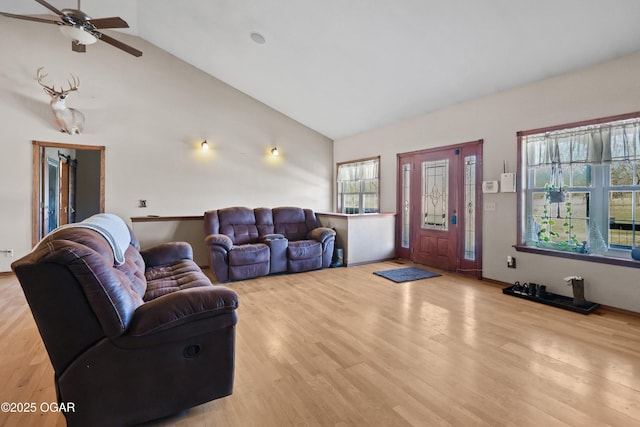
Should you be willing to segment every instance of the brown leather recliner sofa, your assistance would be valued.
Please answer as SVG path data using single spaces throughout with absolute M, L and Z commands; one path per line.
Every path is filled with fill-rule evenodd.
M 322 227 L 312 210 L 293 207 L 264 208 L 230 207 L 222 209 L 206 211 L 204 215 L 205 241 L 209 251 L 209 265 L 217 280 L 223 282 L 241 280 L 277 273 L 309 271 L 329 267 L 332 259 L 336 233 L 333 229 Z
M 192 247 L 183 242 L 167 243 L 143 251 L 124 221 L 118 218 L 125 228 L 120 234 L 129 233 L 129 239 L 117 249 L 112 235 L 103 229 L 82 225 L 64 226 L 47 235 L 32 252 L 11 264 L 23 289 L 54 369 L 58 402 L 67 404 L 66 420 L 69 426 L 119 426 L 136 424 L 177 413 L 186 409 L 233 393 L 234 359 L 237 295 L 230 289 L 212 284 L 192 260 Z

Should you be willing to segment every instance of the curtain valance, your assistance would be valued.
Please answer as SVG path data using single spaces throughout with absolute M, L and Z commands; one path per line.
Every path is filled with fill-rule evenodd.
M 523 141 L 526 145 L 527 161 L 528 166 L 554 165 L 578 163 L 586 163 L 597 164 L 615 161 L 640 160 L 640 119 L 630 119 L 598 125 L 591 125 L 582 127 L 525 136 Z
M 379 161 L 376 159 L 372 159 L 359 162 L 338 165 L 337 178 L 339 182 L 343 181 L 364 180 L 378 179 L 378 165 Z

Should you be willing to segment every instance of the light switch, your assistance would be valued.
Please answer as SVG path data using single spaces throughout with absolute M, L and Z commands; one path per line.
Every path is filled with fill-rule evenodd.
M 495 211 L 496 209 L 496 203 L 494 202 L 487 202 L 485 203 L 484 204 L 484 211 Z

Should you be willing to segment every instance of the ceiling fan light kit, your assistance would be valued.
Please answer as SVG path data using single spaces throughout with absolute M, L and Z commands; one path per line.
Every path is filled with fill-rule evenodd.
M 86 31 L 80 27 L 73 26 L 61 25 L 59 28 L 60 32 L 66 37 L 78 43 L 78 44 L 87 45 L 96 43 L 98 39 L 92 34 Z
M 50 19 L 0 12 L 1 15 L 13 18 L 38 22 L 58 25 L 61 32 L 64 36 L 72 40 L 72 50 L 78 52 L 86 52 L 85 45 L 93 44 L 100 40 L 137 57 L 141 56 L 142 52 L 126 44 L 98 31 L 99 29 L 118 28 L 130 28 L 126 21 L 119 17 L 112 17 L 93 19 L 80 10 L 80 0 L 78 0 L 78 9 L 65 9 L 59 10 L 44 0 L 34 0 L 56 14 L 57 16 Z

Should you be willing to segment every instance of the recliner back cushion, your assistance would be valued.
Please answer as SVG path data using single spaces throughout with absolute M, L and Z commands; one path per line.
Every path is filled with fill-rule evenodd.
M 308 233 L 313 227 L 308 227 L 305 211 L 301 208 L 289 207 L 272 208 L 274 228 L 274 232 L 283 235 L 288 239 L 293 241 L 305 239 Z
M 256 223 L 260 236 L 263 236 L 274 233 L 274 227 L 272 210 L 270 208 L 266 208 L 255 208 L 254 211 L 255 215 Z
M 226 235 L 237 245 L 256 242 L 259 236 L 254 211 L 251 209 L 243 207 L 233 207 L 218 210 L 219 228 L 219 233 Z
M 220 230 L 220 227 L 218 215 L 218 210 L 207 210 L 204 214 L 204 224 L 205 236 L 212 234 L 219 234 Z
M 127 328 L 136 308 L 143 304 L 143 296 L 146 290 L 146 280 L 144 276 L 145 265 L 140 253 L 130 244 L 126 250 L 124 266 L 115 267 L 113 251 L 107 241 L 98 233 L 88 228 L 72 228 L 60 229 L 46 236 L 29 256 L 31 261 L 37 263 L 54 263 L 66 266 L 76 278 L 82 288 L 90 305 L 107 336 L 113 337 L 121 335 Z

